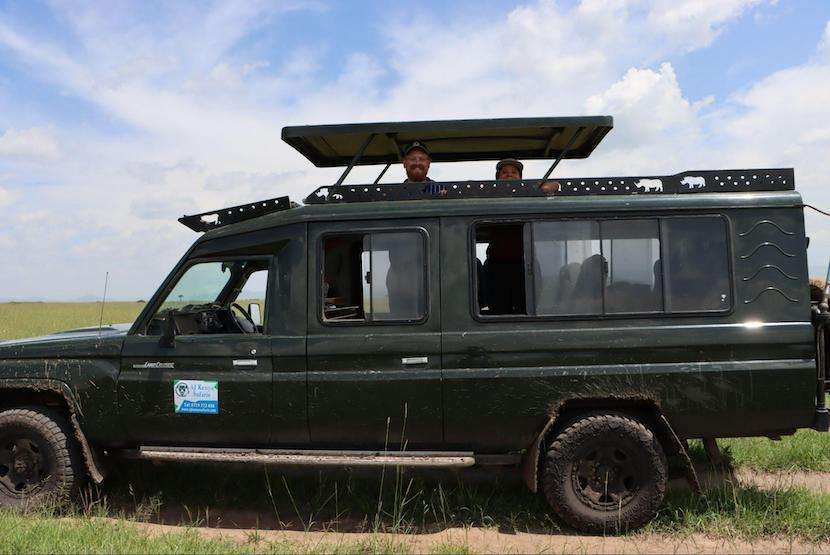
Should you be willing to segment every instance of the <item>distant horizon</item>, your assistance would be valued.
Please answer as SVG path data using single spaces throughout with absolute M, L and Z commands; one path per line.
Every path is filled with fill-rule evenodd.
M 100 303 L 102 299 L 91 295 L 86 295 L 81 297 L 71 298 L 54 298 L 40 297 L 20 298 L 0 297 L 0 304 L 22 303 Z M 107 297 L 106 302 L 121 303 L 147 303 L 155 293 L 155 289 L 151 294 L 145 297 L 131 298 L 126 298 L 122 297 L 114 298 Z M 827 267 L 820 269 L 815 266 L 811 266 L 809 272 L 809 279 L 813 279 L 817 278 L 823 281 L 826 277 Z M 261 292 L 255 295 L 265 296 Z

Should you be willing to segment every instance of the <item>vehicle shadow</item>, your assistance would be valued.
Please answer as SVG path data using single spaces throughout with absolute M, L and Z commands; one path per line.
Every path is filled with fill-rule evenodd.
M 432 469 L 314 469 L 298 467 L 253 467 L 249 465 L 157 464 L 132 462 L 116 469 L 101 488 L 93 488 L 89 496 L 92 513 L 159 524 L 266 530 L 429 533 L 463 525 L 497 527 L 506 531 L 561 532 L 561 528 L 548 512 L 545 501 L 527 490 L 518 472 L 512 469 L 466 469 L 462 470 Z
M 289 467 L 254 468 L 249 465 L 153 464 L 133 461 L 116 469 L 103 487 L 93 487 L 85 497 L 87 510 L 93 514 L 159 524 L 207 527 L 224 529 L 359 532 L 432 533 L 455 527 L 489 527 L 508 534 L 517 532 L 571 534 L 554 517 L 543 497 L 527 490 L 518 471 L 510 468 L 449 470 L 343 469 L 316 469 Z M 729 463 L 715 467 L 699 465 L 707 497 L 721 499 L 715 504 L 716 510 L 730 511 L 730 502 L 743 503 L 745 498 L 764 504 L 764 492 L 739 484 Z M 667 504 L 670 515 L 658 517 L 658 521 L 670 527 L 680 524 L 678 515 L 690 515 L 699 509 L 699 501 L 683 478 L 670 481 Z M 707 502 L 704 510 L 712 510 L 712 503 Z M 728 487 L 729 495 L 719 493 Z

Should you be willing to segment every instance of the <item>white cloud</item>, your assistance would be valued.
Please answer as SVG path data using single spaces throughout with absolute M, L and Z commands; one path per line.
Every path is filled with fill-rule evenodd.
M 98 108 L 101 114 L 127 130 L 116 133 L 84 126 L 59 133 L 72 138 L 72 155 L 51 159 L 55 163 L 12 167 L 3 181 L 21 189 L 25 180 L 37 182 L 15 206 L 16 218 L 3 218 L 0 233 L 15 240 L 14 256 L 22 262 L 0 277 L 0 289 L 21 296 L 39 296 L 47 285 L 56 297 L 94 293 L 83 288 L 110 270 L 115 297 L 147 296 L 194 236 L 175 221 L 178 216 L 285 194 L 301 199 L 315 186 L 333 181 L 339 171 L 314 169 L 280 140 L 280 127 L 289 124 L 594 113 L 614 114 L 616 127 L 591 160 L 563 163 L 562 173 L 659 173 L 718 166 L 796 164 L 798 179 L 828 174 L 820 150 L 826 147 L 826 128 L 821 125 L 828 87 L 824 59 L 830 59 L 830 27 L 817 60 L 770 77 L 724 103 L 710 99 L 694 104 L 683 93 L 669 58 L 710 44 L 725 27 L 765 0 L 585 0 L 570 8 L 554 0 L 529 1 L 497 21 L 470 16 L 441 22 L 403 10 L 381 22 L 382 50 L 342 53 L 346 62 L 335 74 L 321 75 L 324 46 L 316 42 L 271 55 L 239 47 L 287 10 L 307 8 L 308 4 L 261 1 L 206 4 L 163 3 L 150 18 L 140 2 L 106 10 L 91 4 L 63 6 L 55 19 L 69 21 L 74 44 L 62 44 L 25 26 L 0 21 L 0 43 L 45 84 Z M 434 165 L 434 178 L 491 175 L 492 163 L 474 165 Z M 374 169 L 357 168 L 351 180 L 372 179 Z M 401 180 L 400 168 L 391 169 L 385 181 Z M 544 162 L 529 162 L 528 173 L 541 171 Z M 61 274 L 60 284 L 46 277 Z
M 642 138 L 660 134 L 678 125 L 686 126 L 685 131 L 693 130 L 696 115 L 690 104 L 683 96 L 674 71 L 670 64 L 665 63 L 657 70 L 630 68 L 620 81 L 613 84 L 603 93 L 589 97 L 585 104 L 587 113 L 608 113 L 617 115 L 628 121 L 633 131 Z
M 663 34 L 676 44 L 684 45 L 689 50 L 709 45 L 723 29 L 724 24 L 736 18 L 752 7 L 761 4 L 765 0 L 654 0 L 651 4 L 648 19 L 650 25 L 663 30 Z
M 52 159 L 58 158 L 61 152 L 56 138 L 50 130 L 36 127 L 18 131 L 11 127 L 0 135 L 0 156 L 15 156 Z
M 10 190 L 0 187 L 0 208 L 3 208 L 12 205 L 18 197 L 18 195 Z

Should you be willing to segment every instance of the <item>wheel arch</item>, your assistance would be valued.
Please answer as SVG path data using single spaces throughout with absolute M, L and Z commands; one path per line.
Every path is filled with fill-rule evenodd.
M 618 412 L 641 419 L 655 434 L 667 456 L 677 456 L 683 464 L 687 480 L 695 492 L 700 492 L 699 481 L 686 449 L 686 443 L 679 438 L 657 402 L 653 399 L 645 397 L 594 397 L 569 399 L 558 402 L 552 409 L 547 421 L 525 453 L 522 462 L 522 475 L 525 483 L 532 492 L 538 492 L 538 478 L 545 446 L 563 429 L 582 415 L 599 410 L 607 410 L 611 412 Z
M 82 413 L 80 407 L 69 385 L 62 381 L 51 379 L 28 378 L 0 379 L 0 410 L 24 406 L 44 406 L 58 411 L 66 417 L 73 430 L 74 435 L 80 447 L 86 471 L 95 483 L 103 482 L 105 473 L 98 454 L 90 445 L 82 428 Z

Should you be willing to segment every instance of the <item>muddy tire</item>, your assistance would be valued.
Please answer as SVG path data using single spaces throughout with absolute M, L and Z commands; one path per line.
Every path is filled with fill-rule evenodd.
M 589 533 L 621 533 L 639 528 L 654 517 L 664 499 L 668 472 L 665 454 L 655 435 L 639 421 L 626 415 L 614 413 L 593 413 L 585 416 L 568 425 L 550 444 L 545 457 L 542 478 L 542 486 L 546 499 L 556 514 L 568 525 L 579 531 Z
M 18 408 L 0 412 L 0 507 L 29 507 L 50 501 L 59 501 L 65 499 L 77 489 L 83 476 L 80 461 L 80 454 L 70 428 L 65 419 L 55 412 L 39 408 Z

